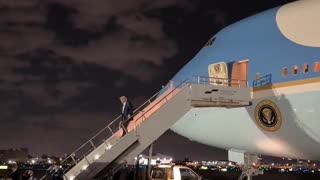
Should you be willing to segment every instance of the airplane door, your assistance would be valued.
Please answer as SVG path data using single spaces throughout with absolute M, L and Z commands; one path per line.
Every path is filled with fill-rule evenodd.
M 224 86 L 228 86 L 228 71 L 227 64 L 223 62 L 219 62 L 221 63 L 210 64 L 208 67 L 209 79 L 210 84 L 215 85 Z
M 247 83 L 248 67 L 248 60 L 245 60 L 236 62 L 232 65 L 231 82 L 231 86 L 234 87 L 247 87 Z

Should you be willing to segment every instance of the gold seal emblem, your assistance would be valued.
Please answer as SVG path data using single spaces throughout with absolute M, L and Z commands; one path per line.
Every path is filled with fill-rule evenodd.
M 258 104 L 255 109 L 255 118 L 256 122 L 260 128 L 264 129 L 264 130 L 272 132 L 276 131 L 280 128 L 282 123 L 282 119 L 280 110 L 277 106 L 276 104 L 269 100 L 264 100 L 259 103 Z
M 220 64 L 216 64 L 214 67 L 214 68 L 216 72 L 220 72 L 221 70 Z

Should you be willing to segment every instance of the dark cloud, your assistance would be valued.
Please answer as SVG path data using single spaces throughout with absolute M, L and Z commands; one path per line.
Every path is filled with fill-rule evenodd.
M 22 1 L 6 0 L 0 0 L 0 6 L 1 8 L 16 9 L 21 9 L 32 8 L 38 5 L 38 3 L 42 0 L 34 0 Z
M 1 39 L 0 44 L 0 48 L 2 52 L 4 55 L 13 57 L 22 53 L 31 52 L 40 48 L 48 48 L 48 49 L 54 46 L 55 42 L 54 37 L 54 33 L 52 32 L 46 31 L 44 28 L 40 27 L 32 27 L 24 26 L 20 25 L 22 26 L 6 26 L 6 30 L 4 31 L 0 31 L 0 37 Z M 2 61 L 7 61 L 4 59 L 2 59 Z M 6 25 L 1 24 L 4 26 Z
M 42 14 L 44 13 L 40 11 L 36 11 L 33 9 L 22 9 L 24 10 L 18 9 L 11 9 L 9 10 L 4 10 L 1 12 L 0 13 L 0 21 L 1 23 L 10 24 L 35 24 L 42 24 L 46 21 L 45 14 Z
M 0 49 L 7 55 L 18 55 L 22 53 L 31 53 L 40 48 L 54 51 L 58 56 L 69 57 L 77 63 L 92 63 L 118 70 L 142 80 L 149 80 L 130 68 L 125 68 L 128 63 L 137 64 L 146 61 L 158 66 L 162 64 L 164 60 L 174 57 L 178 51 L 175 42 L 164 34 L 163 25 L 160 19 L 146 16 L 143 12 L 147 10 L 151 10 L 155 8 L 161 8 L 189 4 L 185 1 L 180 0 L 174 1 L 155 1 L 151 3 L 145 0 L 120 2 L 115 0 L 111 1 L 95 0 L 95 2 L 82 0 L 72 1 L 49 0 L 45 1 L 33 1 L 26 3 L 15 3 L 7 1 L 2 1 L 2 5 L 7 8 L 0 21 L 5 27 L 0 34 L 0 38 L 4 40 L 0 44 Z M 73 46 L 69 46 L 62 41 L 57 40 L 64 30 L 70 33 L 74 30 L 79 33 L 79 29 L 90 32 L 93 27 L 99 37 L 85 41 L 85 44 Z M 74 27 L 67 24 L 61 26 L 62 29 L 49 29 L 45 27 L 52 22 L 46 22 L 46 16 L 57 4 L 70 9 L 64 9 L 65 14 L 62 20 L 61 13 L 62 7 L 56 13 L 62 22 L 69 18 Z M 117 31 L 109 32 L 105 34 L 102 28 L 108 23 L 111 18 L 116 18 L 115 25 Z M 27 23 L 35 23 L 39 25 L 31 26 Z M 14 25 L 4 25 L 9 23 L 14 23 Z M 89 35 L 90 33 L 82 33 L 82 35 Z M 59 22 L 54 23 L 59 25 Z M 153 73 L 150 76 L 157 74 Z M 149 71 L 155 72 L 150 69 Z
M 71 47 L 60 47 L 56 48 L 57 53 L 65 56 L 70 57 L 76 62 L 82 63 L 84 62 L 89 63 L 93 63 L 108 67 L 109 68 L 118 70 L 125 74 L 132 75 L 138 79 L 145 80 L 145 77 L 133 68 L 127 67 L 139 63 L 147 62 L 160 66 L 164 60 L 174 56 L 177 52 L 176 46 L 174 41 L 168 39 L 156 40 L 139 40 L 141 39 L 133 40 L 132 39 L 135 35 L 134 33 L 127 31 L 120 31 L 115 33 L 110 33 L 110 34 L 95 41 L 89 42 L 87 45 L 75 48 Z M 150 76 L 154 75 L 153 72 Z
M 7 56 L 0 56 L 0 78 L 2 81 L 2 86 L 0 86 L 0 90 L 1 88 L 2 90 L 8 88 L 9 84 L 12 83 L 19 81 L 24 78 L 14 72 L 16 68 L 19 68 L 27 66 L 27 63 L 18 61 L 14 58 Z
M 215 24 L 221 27 L 221 28 L 227 25 L 227 22 L 228 18 L 226 14 L 222 11 L 218 9 L 212 9 L 214 10 L 209 10 L 206 14 L 207 16 L 213 20 Z
M 84 0 L 71 0 L 67 1 L 63 0 L 48 0 L 48 2 L 53 3 L 58 3 L 75 10 L 72 16 L 72 21 L 77 28 L 84 28 L 92 30 L 96 30 L 102 27 L 108 20 L 114 16 L 129 16 L 133 14 L 140 13 L 149 10 L 160 8 L 164 8 L 174 6 L 190 6 L 190 3 L 186 0 L 156 0 L 152 1 L 146 0 L 138 0 L 134 1 L 128 0 L 124 0 L 120 1 L 116 0 L 111 0 L 107 1 L 101 0 L 94 0 L 90 1 Z

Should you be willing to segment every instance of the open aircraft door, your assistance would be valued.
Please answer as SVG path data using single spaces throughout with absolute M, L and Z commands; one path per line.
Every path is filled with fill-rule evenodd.
M 223 86 L 228 86 L 228 71 L 227 64 L 223 62 L 218 63 L 212 64 L 208 66 L 209 80 L 210 84 L 214 85 Z
M 249 60 L 245 60 L 241 61 L 238 61 L 234 63 L 233 63 L 232 67 L 231 78 L 231 86 L 234 87 L 239 86 L 243 87 L 247 87 L 247 83 L 248 69 Z

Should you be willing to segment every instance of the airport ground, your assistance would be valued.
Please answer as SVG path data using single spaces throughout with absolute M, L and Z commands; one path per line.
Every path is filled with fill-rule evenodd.
M 252 179 L 257 180 L 319 180 L 320 178 L 320 172 L 311 173 L 311 172 L 307 173 L 301 172 L 284 172 L 272 171 L 268 171 L 263 175 L 256 176 Z M 240 175 L 241 171 L 229 171 L 225 172 L 219 171 L 206 170 L 194 169 L 195 172 L 201 176 L 203 180 L 237 180 Z M 35 177 L 39 179 L 45 174 L 45 169 L 34 169 L 35 173 Z M 0 179 L 3 178 L 8 177 L 8 176 L 10 172 L 9 170 L 0 170 Z M 139 173 L 138 180 L 142 180 L 145 179 L 141 174 L 144 174 L 144 167 L 141 167 L 142 171 Z M 124 180 L 123 178 L 119 178 L 115 177 L 114 180 Z M 20 169 L 21 173 L 23 173 L 24 169 Z M 50 179 L 46 179 L 44 180 L 48 180 Z
M 265 175 L 261 175 L 253 177 L 254 180 L 319 180 L 320 178 L 320 173 L 290 173 L 270 172 L 266 172 Z M 199 175 L 203 177 L 203 179 L 214 180 L 236 180 L 240 177 L 240 172 L 215 172 L 204 170 L 195 170 Z

